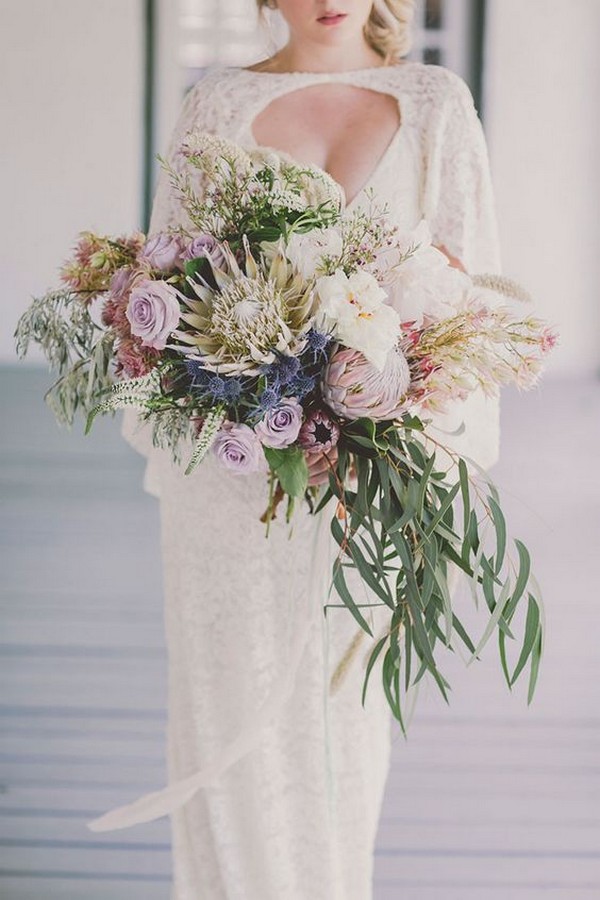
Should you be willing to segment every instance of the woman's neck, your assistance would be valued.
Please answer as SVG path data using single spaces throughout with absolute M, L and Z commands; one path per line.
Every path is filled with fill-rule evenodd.
M 356 47 L 341 46 L 337 47 L 325 47 L 313 44 L 309 46 L 304 42 L 297 44 L 290 40 L 285 46 L 266 62 L 264 68 L 274 72 L 335 72 L 378 67 L 385 65 L 384 59 L 366 43 L 362 42 Z

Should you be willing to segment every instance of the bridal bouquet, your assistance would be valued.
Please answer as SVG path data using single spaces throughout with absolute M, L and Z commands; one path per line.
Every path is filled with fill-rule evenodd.
M 528 703 L 533 696 L 543 644 L 541 604 L 525 544 L 515 539 L 516 558 L 510 557 L 505 519 L 495 486 L 474 464 L 438 444 L 427 427 L 432 415 L 479 388 L 492 395 L 502 384 L 533 385 L 556 338 L 544 322 L 518 311 L 525 292 L 514 281 L 491 274 L 470 275 L 449 264 L 448 257 L 434 246 L 425 220 L 412 233 L 403 233 L 377 206 L 345 216 L 340 188 L 323 170 L 300 165 L 284 154 L 261 150 L 249 152 L 230 142 L 192 130 L 185 138 L 172 166 L 162 161 L 181 205 L 183 224 L 147 238 L 142 234 L 113 238 L 83 232 L 72 260 L 62 269 L 63 288 L 34 301 L 17 325 L 17 350 L 23 356 L 31 340 L 40 344 L 59 377 L 46 396 L 59 419 L 70 425 L 78 408 L 86 414 L 88 431 L 96 414 L 131 406 L 152 426 L 153 442 L 181 461 L 181 446 L 193 442 L 185 473 L 190 475 L 209 451 L 232 477 L 265 477 L 266 528 L 284 504 L 288 520 L 300 500 L 317 513 L 331 502 L 331 531 L 340 549 L 331 575 L 334 588 L 364 631 L 373 634 L 346 581 L 347 567 L 355 568 L 379 605 L 389 606 L 389 633 L 375 643 L 366 670 L 362 701 L 375 660 L 383 653 L 382 680 L 387 699 L 403 730 L 402 695 L 428 671 L 446 699 L 448 684 L 437 665 L 436 642 L 450 648 L 459 639 L 474 659 L 496 629 L 502 667 L 509 688 L 529 664 Z M 455 568 L 467 574 L 477 601 L 482 596 L 490 614 L 485 631 L 476 644 L 453 609 L 448 581 Z M 519 653 L 511 672 L 507 652 L 517 610 L 526 603 Z

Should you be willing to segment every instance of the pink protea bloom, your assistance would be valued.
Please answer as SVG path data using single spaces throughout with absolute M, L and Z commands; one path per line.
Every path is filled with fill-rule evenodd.
M 340 434 L 340 427 L 325 410 L 318 409 L 309 413 L 299 432 L 298 443 L 303 449 L 310 453 L 326 453 L 332 450 L 338 442 Z
M 338 415 L 350 420 L 366 417 L 378 421 L 394 419 L 405 409 L 404 399 L 410 384 L 410 371 L 406 359 L 401 351 L 395 347 L 388 354 L 384 367 L 381 372 L 374 366 L 358 351 L 342 347 L 334 353 L 323 374 L 321 387 L 323 398 L 329 407 Z

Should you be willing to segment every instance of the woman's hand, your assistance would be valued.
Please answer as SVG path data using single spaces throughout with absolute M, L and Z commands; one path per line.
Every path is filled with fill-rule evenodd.
M 452 255 L 446 247 L 442 244 L 443 245 L 432 245 L 446 255 L 449 261 L 450 266 L 454 267 L 467 274 L 467 271 L 462 262 L 459 258 Z

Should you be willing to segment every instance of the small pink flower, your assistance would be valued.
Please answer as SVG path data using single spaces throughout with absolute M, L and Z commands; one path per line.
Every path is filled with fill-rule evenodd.
M 117 362 L 115 372 L 117 376 L 124 375 L 129 378 L 135 378 L 148 374 L 155 366 L 158 361 L 159 353 L 155 350 L 143 346 L 138 338 L 120 338 L 117 345 L 116 354 Z
M 549 327 L 545 327 L 542 332 L 540 345 L 542 353 L 550 352 L 556 345 L 558 341 L 558 334 Z

